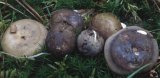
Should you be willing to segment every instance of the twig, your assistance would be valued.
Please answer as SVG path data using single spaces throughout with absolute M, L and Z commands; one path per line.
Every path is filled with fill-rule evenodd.
M 160 8 L 155 0 L 153 0 L 153 1 L 157 8 L 160 13 Z
M 43 22 L 43 20 L 41 16 L 28 4 L 25 0 L 21 0 L 21 3 L 20 0 L 16 0 L 17 4 L 18 3 L 25 9 L 35 18 L 41 22 Z
M 38 18 L 39 18 L 40 21 L 43 22 L 43 20 L 41 16 L 37 13 L 35 9 L 34 9 L 24 0 L 22 0 L 22 2 L 34 15 Z
M 27 17 L 29 17 L 27 15 L 15 8 L 11 5 L 7 3 L 0 1 L 0 5 L 1 4 L 5 5 L 11 8 L 21 14 Z
M 1 8 L 5 8 L 7 6 L 5 5 Z M 2 1 L 6 3 L 7 3 L 7 0 Z

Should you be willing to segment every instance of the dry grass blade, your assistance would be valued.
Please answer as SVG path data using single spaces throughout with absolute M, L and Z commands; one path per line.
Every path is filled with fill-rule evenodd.
M 11 5 L 5 2 L 0 1 L 0 4 L 2 4 L 7 6 L 11 8 L 21 14 L 27 17 L 29 17 L 27 15 L 15 8 Z
M 153 1 L 157 8 L 160 13 L 160 8 L 155 0 L 153 0 Z
M 43 22 L 43 20 L 41 16 L 28 4 L 25 0 L 21 0 L 20 2 L 20 0 L 16 0 L 17 2 L 18 3 L 25 9 L 33 16 L 34 16 L 34 19 L 35 17 L 38 21 Z
M 78 10 L 73 10 L 78 13 L 83 17 L 90 15 L 92 15 L 93 14 L 95 10 L 93 9 L 82 9 Z
M 24 8 L 32 15 L 34 16 L 34 14 L 33 13 L 28 10 L 30 9 L 28 9 L 18 0 L 16 0 L 17 2 L 18 3 Z
M 27 7 L 28 7 L 28 10 L 29 8 L 31 12 L 38 18 L 39 18 L 39 20 L 43 22 L 43 20 L 41 16 L 35 11 L 37 10 L 35 10 L 24 0 L 22 0 L 23 4 Z

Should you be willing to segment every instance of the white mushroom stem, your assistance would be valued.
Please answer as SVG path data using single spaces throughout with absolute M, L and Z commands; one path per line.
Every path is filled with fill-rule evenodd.
M 95 35 L 94 39 L 95 43 L 97 41 L 96 37 L 97 39 L 97 35 L 96 31 L 93 30 L 94 35 Z

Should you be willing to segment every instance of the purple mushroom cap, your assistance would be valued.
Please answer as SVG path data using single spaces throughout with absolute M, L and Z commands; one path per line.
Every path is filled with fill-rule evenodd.
M 143 70 L 146 71 L 152 68 L 155 64 L 158 58 L 159 53 L 157 41 L 155 40 L 150 32 L 142 28 L 135 26 L 131 26 L 129 27 L 128 27 L 119 31 L 113 35 L 107 40 L 106 41 L 104 49 L 105 58 L 107 62 L 110 69 L 119 74 L 128 74 L 143 66 L 147 64 L 151 64 L 146 68 Z

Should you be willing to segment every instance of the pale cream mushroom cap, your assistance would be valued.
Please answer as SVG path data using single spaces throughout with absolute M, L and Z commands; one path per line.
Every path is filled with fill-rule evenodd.
M 33 55 L 41 49 L 44 43 L 46 38 L 47 32 L 46 28 L 40 23 L 34 20 L 28 19 L 23 19 L 18 21 L 17 21 L 11 24 L 9 28 L 8 28 L 3 36 L 3 38 L 1 44 L 4 51 L 5 52 L 6 52 L 10 55 L 18 57 L 29 56 Z

